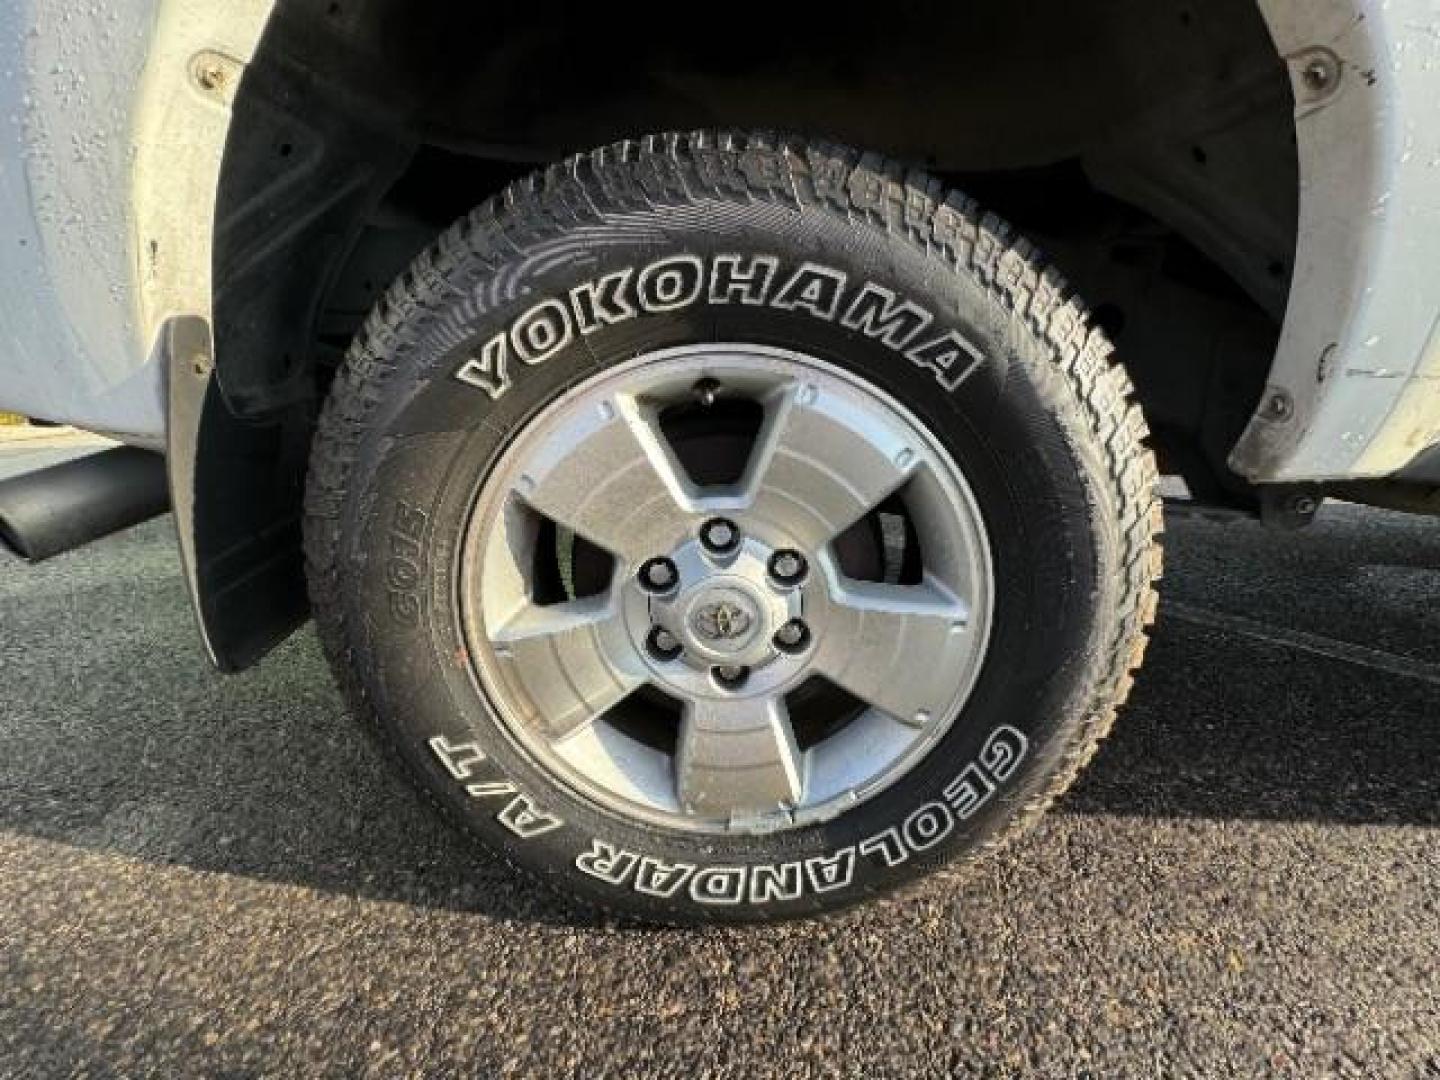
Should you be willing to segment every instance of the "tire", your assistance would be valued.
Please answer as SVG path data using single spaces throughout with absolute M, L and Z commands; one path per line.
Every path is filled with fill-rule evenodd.
M 331 390 L 314 443 L 306 503 L 306 549 L 311 598 L 323 645 L 352 710 L 427 796 L 464 829 L 521 870 L 579 900 L 643 921 L 678 923 L 778 919 L 842 908 L 895 888 L 942 864 L 990 853 L 1040 815 L 1073 780 L 1108 730 L 1142 659 L 1161 566 L 1156 468 L 1129 381 L 1081 303 L 1027 241 L 924 173 L 835 145 L 757 135 L 694 133 L 651 137 L 582 154 L 517 183 L 452 226 L 390 289 L 368 318 Z M 485 684 L 467 618 L 467 524 L 488 479 L 549 413 L 598 380 L 621 377 L 635 359 L 727 341 L 811 358 L 902 409 L 962 473 L 989 547 L 987 637 L 960 705 L 928 748 L 882 789 L 789 827 L 693 830 L 607 804 L 532 753 Z M 716 266 L 771 268 L 766 292 L 716 291 Z M 868 285 L 876 319 L 845 318 Z M 807 265 L 839 288 L 795 284 Z M 925 314 L 899 326 L 881 317 L 904 309 Z M 594 291 L 611 274 L 616 292 Z

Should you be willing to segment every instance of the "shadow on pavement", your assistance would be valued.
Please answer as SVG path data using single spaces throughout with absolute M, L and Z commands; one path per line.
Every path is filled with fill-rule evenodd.
M 344 714 L 309 630 L 245 676 L 222 677 L 205 668 L 177 571 L 169 524 L 163 520 L 38 568 L 0 561 L 0 829 L 129 857 L 411 904 L 483 911 L 499 919 L 575 923 L 576 914 L 441 824 L 389 770 Z M 1059 813 L 1440 825 L 1440 687 L 1166 617 L 1162 616 L 1143 677 L 1115 732 Z M 1177 524 L 1172 533 L 1168 596 L 1320 632 L 1315 612 L 1206 565 L 1244 564 L 1247 573 L 1287 575 L 1292 585 L 1314 565 L 1355 567 L 1359 525 L 1346 518 L 1328 533 L 1311 533 L 1311 563 L 1295 562 L 1295 545 L 1248 527 Z M 1403 581 L 1431 598 L 1397 649 L 1422 632 L 1430 644 L 1440 553 L 1432 528 L 1418 540 L 1390 537 L 1430 577 Z M 1363 588 L 1344 598 L 1345 628 L 1372 642 L 1366 622 L 1390 622 L 1395 598 L 1361 573 Z M 1323 602 L 1335 601 L 1333 578 Z

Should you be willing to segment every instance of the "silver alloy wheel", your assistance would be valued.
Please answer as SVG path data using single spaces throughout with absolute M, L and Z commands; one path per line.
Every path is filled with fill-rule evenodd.
M 945 734 L 969 696 L 986 649 L 993 599 L 992 561 L 978 508 L 959 468 L 937 441 L 894 398 L 830 364 L 786 350 L 739 344 L 690 346 L 645 355 L 578 384 L 523 427 L 479 486 L 458 558 L 462 627 L 480 688 L 516 745 L 560 782 L 592 801 L 626 817 L 704 832 L 767 832 L 831 818 L 894 783 Z M 764 409 L 739 481 L 702 487 L 694 482 L 661 424 L 664 410 L 718 395 Z M 881 581 L 846 576 L 835 540 L 898 493 L 920 552 L 905 580 L 891 566 Z M 604 588 L 540 602 L 536 577 L 551 535 L 563 561 L 569 536 L 578 536 L 614 558 Z M 817 678 L 855 699 L 856 714 L 800 744 L 788 710 L 791 695 Z M 677 713 L 671 743 L 642 739 L 616 718 L 643 688 L 661 692 Z M 887 547 L 905 538 L 892 517 L 883 530 Z

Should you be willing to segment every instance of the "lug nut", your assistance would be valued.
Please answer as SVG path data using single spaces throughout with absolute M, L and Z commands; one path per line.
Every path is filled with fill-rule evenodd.
M 737 690 L 742 687 L 748 678 L 749 671 L 747 667 L 739 665 L 720 665 L 712 669 L 712 675 L 717 684 L 728 690 Z
M 683 647 L 678 639 L 668 630 L 661 626 L 655 625 L 649 632 L 646 643 L 647 649 L 652 656 L 661 661 L 670 661 L 675 659 L 683 652 Z
M 781 586 L 792 586 L 802 582 L 808 571 L 808 566 L 804 557 L 796 551 L 782 550 L 774 553 L 769 560 L 768 568 L 771 576 Z
M 700 530 L 700 539 L 703 546 L 712 553 L 725 554 L 735 550 L 740 540 L 740 530 L 734 522 L 724 518 L 714 518 L 704 523 Z
M 652 593 L 664 593 L 674 587 L 678 580 L 678 572 L 674 563 L 667 557 L 656 557 L 647 561 L 641 566 L 638 578 L 641 587 Z
M 792 619 L 781 626 L 776 632 L 774 639 L 775 646 L 780 650 L 787 653 L 797 653 L 802 651 L 808 646 L 810 639 L 810 632 L 807 625 L 800 619 Z

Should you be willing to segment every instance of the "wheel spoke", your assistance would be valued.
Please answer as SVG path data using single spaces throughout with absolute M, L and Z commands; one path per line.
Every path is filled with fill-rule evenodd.
M 535 710 L 534 722 L 550 740 L 563 739 L 611 708 L 646 681 L 639 660 L 626 662 L 632 651 L 620 615 L 611 608 L 609 597 L 596 597 L 548 606 L 526 604 L 492 635 L 498 656 L 509 662 L 512 673 L 523 685 Z
M 801 758 L 783 701 L 778 698 L 739 698 L 720 700 L 698 698 L 685 706 L 676 764 L 678 793 L 681 805 L 690 813 L 733 818 L 766 813 L 793 806 L 800 798 L 803 785 Z
M 632 565 L 657 552 L 667 551 L 684 533 L 695 509 L 695 494 L 691 483 L 673 454 L 651 410 L 631 397 L 618 397 L 574 417 L 554 431 L 533 456 L 519 487 L 522 499 L 533 508 Z
M 932 577 L 914 586 L 844 580 L 832 588 L 825 636 L 815 656 L 816 668 L 850 694 L 906 723 L 923 724 L 953 697 L 965 654 L 975 645 L 968 628 L 968 605 Z
M 740 487 L 742 501 L 754 517 L 782 529 L 796 543 L 813 550 L 822 547 L 903 485 L 914 471 L 918 458 L 913 441 L 887 420 L 835 390 L 790 383 L 770 395 L 765 420 Z

